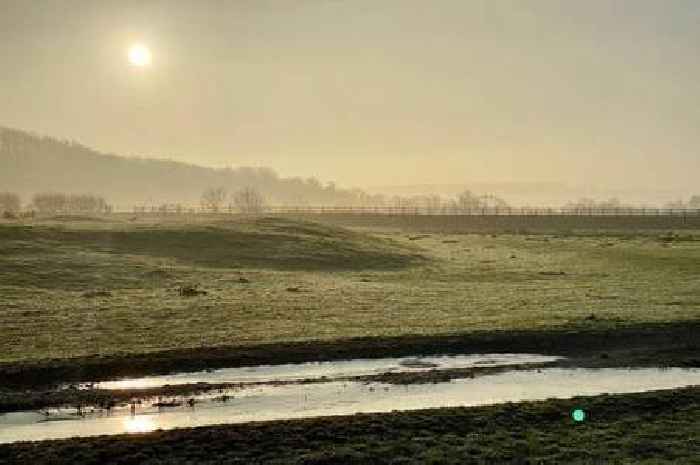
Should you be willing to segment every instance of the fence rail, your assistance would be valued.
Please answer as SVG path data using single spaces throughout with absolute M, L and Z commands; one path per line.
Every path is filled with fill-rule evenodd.
M 644 208 L 559 208 L 537 207 L 485 207 L 481 208 L 427 207 L 370 207 L 362 206 L 346 207 L 324 206 L 268 206 L 256 213 L 272 215 L 383 215 L 406 216 L 584 216 L 633 216 L 700 217 L 700 209 Z M 117 213 L 152 214 L 237 214 L 246 213 L 235 207 L 223 207 L 218 209 L 204 208 L 200 206 L 168 205 L 160 206 L 139 206 L 128 208 L 116 208 L 112 211 Z

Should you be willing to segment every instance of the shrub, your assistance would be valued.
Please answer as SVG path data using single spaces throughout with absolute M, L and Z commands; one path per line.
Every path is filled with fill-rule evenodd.
M 9 213 L 14 214 L 18 213 L 21 207 L 21 202 L 20 197 L 16 194 L 8 192 L 0 192 L 0 213 Z

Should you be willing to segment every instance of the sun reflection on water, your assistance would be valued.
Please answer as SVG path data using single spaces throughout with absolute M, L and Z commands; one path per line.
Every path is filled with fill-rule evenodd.
M 153 418 L 149 416 L 135 416 L 133 417 L 126 418 L 124 422 L 125 430 L 130 433 L 136 433 L 151 432 L 156 429 L 156 425 Z

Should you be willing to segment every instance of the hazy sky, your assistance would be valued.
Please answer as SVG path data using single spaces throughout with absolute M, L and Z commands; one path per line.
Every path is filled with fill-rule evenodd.
M 694 0 L 482 0 L 218 0 L 119 1 L 97 0 L 0 0 L 0 124 L 75 140 L 102 150 L 123 154 L 165 157 L 210 166 L 269 165 L 284 175 L 316 176 L 348 186 L 485 181 L 558 181 L 575 184 L 694 188 L 700 167 L 700 1 Z M 134 41 L 146 44 L 154 55 L 152 65 L 144 70 L 128 65 L 127 50 Z

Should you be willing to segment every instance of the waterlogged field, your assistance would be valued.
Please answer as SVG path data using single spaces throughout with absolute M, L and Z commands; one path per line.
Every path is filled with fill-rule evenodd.
M 700 237 L 697 233 L 595 234 L 554 233 L 544 234 L 422 234 L 393 231 L 354 230 L 280 218 L 171 220 L 137 219 L 88 219 L 67 217 L 22 224 L 0 223 L 0 363 L 99 355 L 154 352 L 166 349 L 250 345 L 281 342 L 341 339 L 364 336 L 441 335 L 483 330 L 621 327 L 651 323 L 695 320 L 700 317 Z M 182 296 L 180 290 L 190 286 L 198 296 Z
M 544 380 L 548 370 L 592 374 L 574 383 L 565 396 L 686 386 L 689 382 L 662 384 L 661 379 L 677 371 L 692 375 L 700 364 L 696 335 L 700 324 L 700 232 L 689 229 L 637 231 L 618 222 L 605 232 L 591 232 L 589 223 L 576 230 L 570 218 L 565 229 L 532 218 L 524 229 L 490 223 L 449 225 L 445 218 L 405 227 L 362 219 L 334 225 L 282 218 L 242 218 L 203 216 L 188 219 L 118 216 L 109 218 L 56 217 L 24 223 L 0 222 L 0 411 L 4 412 L 6 441 L 17 441 L 11 419 L 33 416 L 26 437 L 65 437 L 87 429 L 85 436 L 105 433 L 92 427 L 84 412 L 101 412 L 109 424 L 137 424 L 135 431 L 151 431 L 141 422 L 182 414 L 189 426 L 193 410 L 231 420 L 225 410 L 201 400 L 239 386 L 193 384 L 114 390 L 58 388 L 72 383 L 188 371 L 210 376 L 259 365 L 359 358 L 411 357 L 423 355 L 531 352 L 557 357 L 549 365 L 434 369 L 431 365 L 406 373 L 396 371 L 346 379 L 319 379 L 256 386 L 278 396 L 289 391 L 293 399 L 279 405 L 296 413 L 269 418 L 296 418 L 298 409 L 319 400 L 314 390 L 332 389 L 339 381 L 360 390 L 359 401 L 396 400 L 395 392 L 418 395 L 407 408 L 471 404 L 447 402 L 441 391 L 463 396 L 490 396 L 495 390 L 482 382 L 535 375 L 539 386 L 499 384 L 507 400 L 537 399 L 537 389 L 561 386 Z M 512 404 L 201 427 L 122 436 L 0 445 L 0 463 L 265 463 L 692 463 L 698 455 L 698 387 L 673 390 Z M 139 402 L 177 400 L 175 410 L 154 416 Z M 620 383 L 600 384 L 601 366 L 622 374 Z M 647 367 L 645 383 L 635 381 L 625 367 Z M 579 424 L 569 416 L 573 408 L 585 408 L 588 418 Z M 47 431 L 67 427 L 64 435 L 36 436 L 31 428 Z M 62 423 L 42 409 L 57 409 L 71 417 Z M 110 410 L 129 407 L 140 405 L 123 419 Z M 239 391 L 228 408 L 241 415 Z M 436 395 L 434 403 L 420 403 L 424 392 Z M 361 411 L 336 398 L 346 413 Z M 403 409 L 393 405 L 376 411 Z M 327 405 L 316 414 L 329 415 Z

